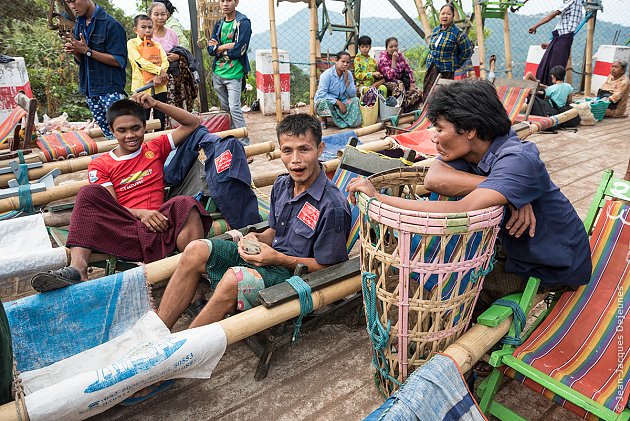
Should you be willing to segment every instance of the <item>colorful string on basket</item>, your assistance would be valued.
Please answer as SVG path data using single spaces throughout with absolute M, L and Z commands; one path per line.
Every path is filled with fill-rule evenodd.
M 313 311 L 312 289 L 300 276 L 293 276 L 285 281 L 298 293 L 300 305 L 300 314 L 294 323 L 294 328 L 292 340 L 294 342 L 296 341 L 299 335 L 303 319 L 307 315 Z

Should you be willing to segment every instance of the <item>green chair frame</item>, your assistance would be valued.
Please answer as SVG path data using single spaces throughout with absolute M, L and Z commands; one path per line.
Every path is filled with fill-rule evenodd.
M 517 346 L 511 345 L 503 345 L 500 349 L 492 353 L 489 362 L 494 368 L 490 375 L 482 382 L 478 389 L 480 400 L 480 407 L 485 414 L 490 414 L 502 420 L 517 421 L 527 421 L 523 417 L 504 405 L 496 401 L 495 397 L 503 381 L 505 374 L 499 367 L 506 366 L 534 381 L 559 396 L 604 420 L 630 420 L 630 409 L 626 408 L 619 414 L 585 396 L 518 359 L 512 356 Z M 613 177 L 613 170 L 605 170 L 601 181 L 584 222 L 586 231 L 590 236 L 599 212 L 608 197 L 630 202 L 630 182 Z M 531 308 L 540 283 L 540 279 L 533 277 L 528 280 L 524 293 L 513 294 L 503 298 L 517 303 L 526 315 Z M 493 306 L 478 317 L 478 322 L 484 325 L 494 327 L 512 315 L 512 309 L 501 306 Z M 555 305 L 555 300 L 536 320 L 533 325 L 521 336 L 525 339 L 529 337 Z M 516 333 L 513 323 L 507 335 L 514 337 Z

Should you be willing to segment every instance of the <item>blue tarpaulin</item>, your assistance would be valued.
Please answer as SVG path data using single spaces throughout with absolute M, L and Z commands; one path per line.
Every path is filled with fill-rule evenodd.
M 124 272 L 53 291 L 35 295 L 4 304 L 12 336 L 14 353 L 18 371 L 29 371 L 44 367 L 101 344 L 122 334 L 151 309 L 150 299 L 143 266 Z
M 348 131 L 344 132 L 328 135 L 323 137 L 322 140 L 325 144 L 325 148 L 320 159 L 326 161 L 337 158 L 337 151 L 345 148 L 350 138 L 350 137 L 357 136 L 355 131 Z
M 408 421 L 418 420 L 451 421 L 461 420 L 468 421 L 483 421 L 485 418 L 470 393 L 455 362 L 449 356 L 437 354 L 427 363 L 412 373 L 400 390 L 393 395 L 380 407 L 366 418 L 365 421 L 387 420 L 391 421 L 395 420 Z

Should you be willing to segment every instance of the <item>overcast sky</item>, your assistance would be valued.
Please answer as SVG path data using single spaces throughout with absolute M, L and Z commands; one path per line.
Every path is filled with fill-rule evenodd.
M 254 33 L 264 32 L 269 29 L 268 0 L 240 0 L 238 10 L 247 15 L 251 20 Z M 630 0 L 603 0 L 604 12 L 598 14 L 598 19 L 619 24 L 630 27 Z M 361 17 L 389 17 L 394 18 L 400 16 L 387 0 L 362 0 Z M 562 4 L 562 0 L 530 0 L 518 13 L 529 14 L 545 13 Z M 276 8 L 276 20 L 278 25 L 302 9 L 307 7 L 306 3 L 281 2 Z M 188 0 L 170 0 L 178 10 L 179 20 L 186 28 L 190 27 L 188 8 Z M 134 2 L 127 0 L 113 0 L 114 4 L 127 12 L 131 16 L 136 13 Z M 399 5 L 412 17 L 417 15 L 414 0 L 398 0 Z M 329 1 L 327 5 L 328 9 L 341 12 L 343 4 L 341 2 Z M 472 1 L 464 0 L 464 8 L 472 9 Z M 442 2 L 436 1 L 436 5 Z

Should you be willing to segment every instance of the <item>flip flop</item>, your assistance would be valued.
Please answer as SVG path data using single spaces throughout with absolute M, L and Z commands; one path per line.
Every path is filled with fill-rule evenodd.
M 475 364 L 473 368 L 473 372 L 477 374 L 478 377 L 486 377 L 493 371 L 494 367 L 482 360 L 480 360 Z
M 193 319 L 197 317 L 201 311 L 206 305 L 208 302 L 208 300 L 201 298 L 203 299 L 199 299 L 192 303 L 187 307 L 186 311 Z
M 41 293 L 74 285 L 81 282 L 81 275 L 77 269 L 68 266 L 61 269 L 49 271 L 44 273 L 38 273 L 31 278 L 31 286 L 37 291 Z
M 134 406 L 153 398 L 169 389 L 174 385 L 175 381 L 174 379 L 170 379 L 163 382 L 158 386 L 154 384 L 146 387 L 152 390 L 149 394 L 139 397 L 131 397 L 124 400 L 118 405 L 127 407 Z

